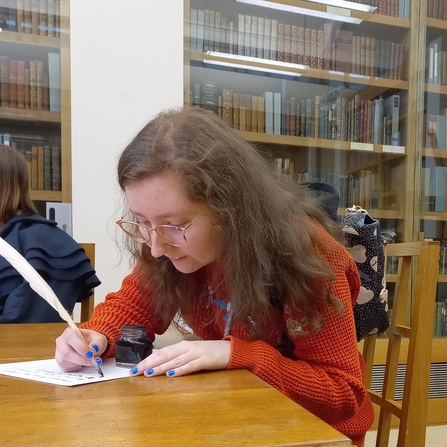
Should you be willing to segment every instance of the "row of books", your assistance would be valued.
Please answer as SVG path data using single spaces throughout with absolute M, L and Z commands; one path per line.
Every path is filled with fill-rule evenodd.
M 426 54 L 425 79 L 428 84 L 443 85 L 447 85 L 447 42 L 445 37 L 439 35 L 439 37 L 431 41 L 426 48 Z
M 201 82 L 193 85 L 192 105 L 210 109 L 231 126 L 240 130 L 271 134 L 286 135 L 376 144 L 400 145 L 399 121 L 400 95 L 393 95 L 385 99 L 381 97 L 375 100 L 363 101 L 358 93 L 351 99 L 343 97 L 343 89 L 335 89 L 325 96 L 317 96 L 306 99 L 297 99 L 294 95 L 285 100 L 280 92 L 265 92 L 260 96 L 237 93 L 230 89 L 219 90 L 215 82 Z
M 421 170 L 421 192 L 420 201 L 421 211 L 426 212 L 446 212 L 447 177 L 447 167 L 443 166 L 429 165 L 430 161 L 433 161 L 433 159 L 424 158 Z
M 18 147 L 17 141 L 11 141 L 11 136 L 8 134 L 0 134 L 0 142 L 6 145 L 13 147 L 23 155 L 26 161 L 28 172 L 29 184 L 30 190 L 61 191 L 61 151 L 59 146 L 51 146 L 47 145 L 39 146 L 35 145 Z
M 33 146 L 29 149 L 18 149 L 25 157 L 27 164 L 31 190 L 60 191 L 61 189 L 61 152 L 59 146 Z
M 2 0 L 1 4 L 9 6 L 0 6 L 0 27 L 4 30 L 19 32 L 38 35 L 60 37 L 60 0 Z
M 51 52 L 48 55 L 48 62 L 45 63 L 41 60 L 33 60 L 27 61 L 11 59 L 7 56 L 0 56 L 0 101 L 1 107 L 8 107 L 24 109 L 56 111 L 60 111 L 61 107 L 60 90 L 61 86 L 60 67 L 60 54 Z
M 427 0 L 427 7 L 426 11 L 427 17 L 433 18 L 441 20 L 447 20 L 447 5 L 445 1 L 446 0 Z
M 403 44 L 377 39 L 373 37 L 356 35 L 351 31 L 337 29 L 333 22 L 327 22 L 319 29 L 281 23 L 276 20 L 241 14 L 237 18 L 237 30 L 227 15 L 218 11 L 191 9 L 191 34 L 190 47 L 192 51 L 213 51 L 304 65 L 313 68 L 395 79 L 403 79 L 403 64 L 405 49 Z
M 322 182 L 330 184 L 336 187 L 340 192 L 340 196 L 339 207 L 344 208 L 352 206 L 354 204 L 358 205 L 367 210 L 379 209 L 379 190 L 377 186 L 377 175 L 374 171 L 364 170 L 360 171 L 358 176 L 350 175 L 342 175 L 329 172 L 323 169 L 308 169 L 304 172 L 300 172 L 296 169 L 295 162 L 288 158 L 277 157 L 272 160 L 272 168 L 282 179 L 292 181 L 297 183 L 316 182 Z

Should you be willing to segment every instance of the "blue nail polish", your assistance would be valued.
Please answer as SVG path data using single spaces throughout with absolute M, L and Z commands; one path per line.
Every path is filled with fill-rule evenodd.
M 150 369 L 146 370 L 146 372 L 147 375 L 151 375 L 155 372 L 154 371 L 153 369 Z
M 97 353 L 99 351 L 99 347 L 95 344 L 92 344 L 91 346 Z
M 103 361 L 102 363 L 102 359 L 98 358 L 97 360 L 96 358 L 96 362 L 99 366 L 102 365 Z
M 131 374 L 136 374 L 138 373 L 138 369 L 137 367 L 133 367 L 130 371 Z
M 94 355 L 95 354 L 91 351 L 87 351 L 89 352 L 86 352 L 85 357 L 88 359 L 92 359 Z
M 167 372 L 168 376 L 171 377 L 175 375 L 175 371 L 173 370 L 171 370 Z

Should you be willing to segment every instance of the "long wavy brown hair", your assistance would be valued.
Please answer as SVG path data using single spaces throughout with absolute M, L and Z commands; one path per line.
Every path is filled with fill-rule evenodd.
M 22 211 L 27 211 L 33 214 L 37 214 L 37 211 L 30 197 L 28 186 L 29 181 L 27 167 L 25 158 L 18 150 L 0 143 L 0 227 L 7 223 L 8 221 Z
M 331 285 L 334 278 L 328 264 L 317 255 L 319 243 L 316 233 L 315 220 L 340 241 L 339 227 L 324 212 L 316 198 L 309 193 L 309 188 L 292 182 L 282 181 L 273 173 L 268 162 L 255 147 L 241 138 L 238 133 L 211 112 L 196 107 L 162 112 L 142 129 L 120 155 L 118 166 L 118 180 L 123 192 L 131 183 L 168 172 L 177 172 L 182 175 L 188 196 L 192 201 L 205 202 L 215 213 L 222 231 L 222 250 L 220 261 L 234 318 L 244 322 L 252 336 L 257 337 L 268 329 L 272 306 L 267 293 L 267 284 L 272 284 L 280 296 L 290 296 L 295 306 L 305 314 L 309 322 L 320 328 L 323 322 L 317 304 L 330 303 L 340 308 L 341 302 L 331 295 Z M 153 258 L 147 245 L 127 240 L 128 247 L 138 262 L 141 273 L 140 287 L 144 291 L 151 290 L 157 311 L 169 322 L 177 311 L 190 312 L 194 302 L 207 289 L 204 270 L 189 274 L 179 273 L 167 257 Z M 327 284 L 325 293 L 318 296 L 311 286 L 312 281 L 320 279 Z M 250 320 L 256 322 L 256 328 L 246 322 Z

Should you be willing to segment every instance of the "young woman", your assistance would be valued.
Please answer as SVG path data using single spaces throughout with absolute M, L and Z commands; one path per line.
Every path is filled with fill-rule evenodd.
M 118 223 L 128 236 L 129 247 L 136 259 L 135 271 L 124 279 L 121 290 L 107 296 L 105 302 L 98 305 L 90 321 L 83 325 L 83 335 L 90 345 L 85 344 L 68 328 L 57 340 L 56 359 L 63 371 L 73 371 L 91 363 L 88 359 L 94 353 L 106 357 L 114 355 L 114 345 L 124 324 L 145 324 L 150 338 L 163 333 L 168 327 L 177 311 L 204 341 L 186 341 L 155 351 L 131 370 L 130 374 L 151 377 L 158 375 L 179 376 L 200 370 L 246 368 L 348 436 L 360 446 L 373 420 L 372 406 L 363 384 L 363 361 L 357 349 L 352 308 L 359 292 L 360 284 L 356 265 L 337 240 L 341 235 L 305 187 L 282 181 L 275 176 L 257 150 L 213 114 L 198 108 L 163 112 L 145 126 L 123 152 L 118 162 L 118 180 L 126 198 L 127 212 Z
M 49 284 L 67 310 L 71 313 L 76 302 L 90 296 L 92 288 L 100 284 L 91 265 L 82 248 L 67 234 L 57 227 L 56 223 L 39 216 L 29 194 L 28 185 L 28 173 L 25 159 L 19 151 L 0 143 L 0 236 L 21 253 Z M 52 307 L 36 293 L 15 269 L 0 255 L 0 323 L 28 323 L 59 322 L 63 321 Z

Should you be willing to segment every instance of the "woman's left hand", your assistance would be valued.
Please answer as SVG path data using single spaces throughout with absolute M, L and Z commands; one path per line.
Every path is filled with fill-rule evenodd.
M 186 375 L 199 370 L 209 370 L 224 369 L 227 367 L 230 357 L 231 341 L 185 341 L 159 349 L 154 349 L 152 354 L 143 360 L 130 371 L 132 375 L 140 375 L 144 373 L 145 376 L 150 377 L 165 374 L 170 377 Z

